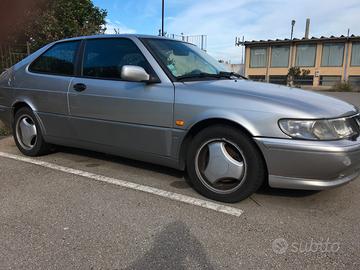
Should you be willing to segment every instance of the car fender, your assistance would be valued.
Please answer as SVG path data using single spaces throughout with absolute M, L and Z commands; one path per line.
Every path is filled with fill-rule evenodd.
M 18 104 L 23 104 L 29 107 L 33 112 L 41 128 L 42 133 L 45 134 L 46 134 L 46 132 L 45 127 L 40 117 L 37 113 L 37 111 L 36 106 L 35 106 L 33 101 L 28 97 L 22 96 L 18 96 L 12 104 L 11 108 L 12 108 L 11 120 L 11 124 L 14 120 L 14 111 Z
M 178 142 L 174 148 L 173 150 L 175 154 L 174 156 L 179 160 L 179 168 L 184 170 L 185 166 L 185 155 L 188 144 L 191 140 L 193 131 L 196 127 L 199 124 L 214 120 L 214 123 L 220 123 L 222 122 L 227 123 L 231 123 L 240 127 L 246 131 L 250 136 L 256 136 L 259 134 L 259 130 L 252 124 L 251 124 L 250 120 L 243 116 L 234 112 L 217 109 L 210 109 L 199 114 L 190 120 L 187 125 L 184 129 L 182 133 L 177 133 Z
M 201 122 L 214 119 L 228 121 L 232 122 L 240 126 L 246 130 L 253 136 L 259 136 L 260 132 L 258 128 L 252 123 L 250 119 L 246 117 L 247 113 L 244 113 L 244 115 L 230 111 L 218 109 L 211 109 L 202 112 L 189 121 L 189 123 L 186 127 L 187 132 L 188 132 L 196 125 Z

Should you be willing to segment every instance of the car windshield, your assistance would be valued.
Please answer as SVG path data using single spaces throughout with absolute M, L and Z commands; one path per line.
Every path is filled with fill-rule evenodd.
M 224 66 L 196 46 L 191 44 L 180 41 L 163 39 L 152 39 L 142 39 L 157 59 L 176 79 L 218 79 L 229 78 L 229 75 L 235 75 L 227 70 Z

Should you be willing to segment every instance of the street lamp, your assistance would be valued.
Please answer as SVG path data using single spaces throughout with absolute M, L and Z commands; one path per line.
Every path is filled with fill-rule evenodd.
M 290 37 L 291 41 L 293 38 L 293 34 L 294 28 L 296 21 L 294 20 L 292 20 L 291 25 L 291 39 Z

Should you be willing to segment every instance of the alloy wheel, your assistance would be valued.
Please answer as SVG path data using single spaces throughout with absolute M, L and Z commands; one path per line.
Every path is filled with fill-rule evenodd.
M 226 194 L 231 193 L 240 188 L 246 175 L 247 166 L 245 158 L 240 148 L 234 143 L 223 138 L 221 139 L 213 139 L 202 144 L 196 154 L 195 161 L 195 167 L 197 175 L 201 181 L 206 187 L 214 192 L 221 194 Z
M 16 136 L 19 143 L 25 150 L 29 150 L 33 149 L 36 144 L 37 140 L 37 129 L 34 121 L 31 116 L 27 115 L 22 115 L 22 116 L 18 118 L 18 120 L 16 124 Z

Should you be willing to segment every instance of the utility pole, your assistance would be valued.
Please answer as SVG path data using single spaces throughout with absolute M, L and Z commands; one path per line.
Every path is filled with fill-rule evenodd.
M 347 82 L 348 80 L 348 73 L 347 75 L 348 71 L 349 52 L 350 40 L 350 29 L 348 29 L 347 34 L 347 38 L 346 45 L 345 50 L 346 48 L 345 58 L 344 75 L 343 81 Z
M 242 45 L 243 43 L 242 50 L 242 63 L 244 66 L 245 62 L 245 45 L 244 47 L 245 40 L 243 35 L 242 38 Z
M 245 43 L 245 39 L 243 35 L 241 39 L 238 37 L 235 38 L 235 46 L 240 47 L 242 52 L 241 59 L 241 63 L 243 66 L 243 68 L 239 73 L 246 76 L 245 72 L 246 70 L 245 64 L 246 60 L 246 54 Z
M 165 5 L 164 0 L 162 0 L 162 31 L 161 32 L 162 36 L 165 36 L 164 27 L 164 16 L 165 10 L 164 3 Z
M 241 39 L 238 37 L 235 38 L 235 46 L 240 47 L 241 47 L 242 57 L 241 56 L 242 60 L 242 64 L 245 64 L 245 40 L 243 35 Z

